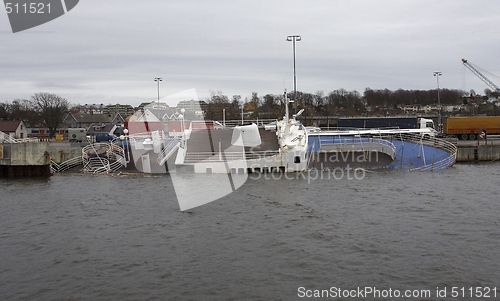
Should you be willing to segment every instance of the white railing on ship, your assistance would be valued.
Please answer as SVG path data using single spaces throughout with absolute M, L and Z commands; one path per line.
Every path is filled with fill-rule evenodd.
M 447 152 L 449 156 L 435 162 L 432 158 L 432 162 L 415 168 L 410 167 L 410 170 L 428 170 L 443 169 L 451 167 L 456 161 L 458 147 L 452 143 L 445 140 L 433 137 L 429 137 L 424 134 L 399 133 L 395 135 L 388 135 L 387 138 L 397 139 L 403 141 L 434 147 L 441 149 Z
M 107 159 L 105 158 L 101 158 L 93 157 L 88 160 L 84 161 L 84 170 L 91 173 L 96 174 L 109 173 L 118 171 L 122 166 L 122 165 L 118 160 L 111 162 Z
M 175 151 L 179 146 L 180 145 L 180 141 L 182 134 L 179 133 L 169 141 L 169 142 L 158 155 L 158 157 L 157 162 L 158 162 L 160 166 L 164 164 Z
M 115 172 L 121 169 L 123 166 L 120 161 L 115 161 L 110 164 L 110 171 Z
M 119 158 L 124 158 L 125 156 L 125 151 L 123 147 L 124 146 L 120 146 L 119 143 L 122 143 L 122 145 L 126 143 L 130 143 L 127 140 L 119 138 L 114 138 L 110 143 L 110 152 L 115 155 L 121 157 Z M 125 164 L 126 163 L 122 164 L 125 165 Z
M 187 153 L 185 157 L 185 163 L 200 162 L 224 162 L 242 160 L 249 160 L 260 159 L 268 157 L 274 156 L 280 152 L 278 151 L 261 151 L 257 152 L 219 152 L 197 152 Z
M 456 162 L 457 152 L 457 146 L 454 144 L 445 140 L 433 137 L 429 137 L 426 133 L 394 133 L 390 134 L 386 133 L 384 134 L 378 134 L 376 137 L 382 140 L 389 139 L 394 139 L 411 142 L 419 144 L 426 145 L 439 148 L 449 153 L 449 156 L 440 160 L 426 164 L 420 167 L 410 168 L 410 170 L 427 170 L 442 169 L 450 167 Z M 341 137 L 340 135 L 337 137 Z
M 394 159 L 396 155 L 396 148 L 394 144 L 389 141 L 384 139 L 374 138 L 369 138 L 358 136 L 351 137 L 342 139 L 341 136 L 337 136 L 333 137 L 331 141 L 322 140 L 320 135 L 319 143 L 320 151 L 330 146 L 340 151 L 379 151 L 385 153 Z
M 59 164 L 51 160 L 50 167 L 53 173 L 63 172 L 83 164 L 83 158 L 80 156 L 70 159 L 65 161 Z
M 1 131 L 0 132 L 0 143 L 13 143 L 11 144 L 18 143 L 31 142 L 31 143 L 35 142 L 39 142 L 40 141 L 36 138 L 22 138 L 20 139 L 14 138 L 8 134 Z
M 254 123 L 259 127 L 263 128 L 266 124 L 269 124 L 278 120 L 276 119 L 258 119 L 246 120 L 246 119 L 242 122 L 246 125 L 248 125 Z M 233 128 L 237 126 L 241 125 L 242 121 L 240 120 L 227 120 L 225 121 L 219 121 L 217 122 L 221 124 L 218 126 L 222 125 L 223 128 Z M 214 127 L 217 128 L 217 126 Z
M 427 170 L 442 169 L 450 167 L 456 162 L 457 153 L 458 149 L 456 145 L 452 143 L 442 139 L 436 138 L 425 138 L 407 134 L 403 136 L 404 140 L 419 143 L 430 146 L 438 148 L 444 150 L 450 154 L 448 157 L 442 159 L 435 162 L 434 161 L 429 164 L 415 168 L 411 168 L 411 170 Z
M 105 170 L 109 170 L 109 160 L 105 158 L 93 157 L 86 160 L 84 160 L 84 171 L 92 173 L 95 173 L 95 171 L 100 169 Z
M 103 173 L 107 173 L 119 170 L 123 166 L 125 165 L 125 156 L 123 148 L 118 145 L 115 141 L 107 143 L 96 143 L 90 144 L 86 146 L 82 149 L 82 157 L 84 165 L 84 170 L 96 174 Z M 93 157 L 88 153 L 92 151 L 95 155 L 97 156 Z M 103 153 L 98 153 L 99 148 L 103 150 Z

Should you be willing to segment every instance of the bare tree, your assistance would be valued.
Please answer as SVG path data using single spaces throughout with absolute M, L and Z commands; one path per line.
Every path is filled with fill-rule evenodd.
M 50 138 L 54 137 L 57 129 L 62 122 L 69 109 L 70 103 L 65 99 L 57 95 L 48 93 L 37 93 L 31 97 L 40 116 L 40 123 L 49 129 L 49 134 Z
M 9 104 L 7 103 L 0 103 L 0 120 L 8 120 L 9 118 Z
M 35 110 L 34 111 L 34 106 L 33 102 L 27 99 L 15 99 L 11 104 L 11 108 L 12 120 L 23 120 L 28 127 L 34 127 L 38 126 L 39 122 L 39 116 Z

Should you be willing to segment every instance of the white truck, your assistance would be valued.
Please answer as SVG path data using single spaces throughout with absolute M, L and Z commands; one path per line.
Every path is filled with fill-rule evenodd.
M 405 129 L 418 130 L 412 132 L 418 132 L 419 129 L 433 137 L 437 135 L 437 131 L 435 129 L 433 120 L 419 117 L 355 117 L 351 118 L 347 117 L 338 119 L 338 127 L 342 128 L 371 129 L 375 128 L 382 129 Z
M 86 140 L 86 134 L 87 130 L 84 128 L 68 128 L 68 140 L 71 142 L 82 142 Z

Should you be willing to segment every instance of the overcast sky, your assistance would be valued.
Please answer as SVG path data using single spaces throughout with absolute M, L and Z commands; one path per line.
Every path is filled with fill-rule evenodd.
M 161 76 L 160 98 L 194 88 L 199 99 L 205 99 L 213 92 L 221 92 L 230 97 L 236 94 L 250 98 L 252 92 L 277 94 L 293 90 L 293 43 L 286 41 L 287 35 L 301 35 L 302 40 L 296 43 L 297 89 L 304 92 L 331 91 L 342 88 L 362 93 L 366 89 L 435 89 L 438 85 L 432 72 L 441 70 L 440 87 L 482 93 L 487 86 L 462 65 L 462 58 L 488 71 L 487 76 L 500 86 L 500 63 L 500 0 L 430 0 L 358 1 L 354 0 L 260 1 L 229 1 L 154 0 L 142 1 L 120 0 L 81 0 L 76 7 L 63 16 L 45 24 L 22 32 L 12 33 L 5 9 L 0 9 L 0 101 L 11 101 L 18 98 L 28 98 L 35 93 L 46 92 L 57 94 L 76 104 L 130 104 L 136 106 L 142 102 L 156 100 L 158 88 L 153 78 Z

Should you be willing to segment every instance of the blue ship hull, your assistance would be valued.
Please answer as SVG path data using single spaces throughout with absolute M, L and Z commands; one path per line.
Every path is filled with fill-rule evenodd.
M 348 135 L 329 134 L 324 133 L 309 133 L 308 138 L 308 155 L 310 159 L 309 164 L 310 168 L 322 169 L 329 168 L 363 168 L 372 170 L 381 169 L 405 169 L 409 170 L 418 169 L 438 169 L 450 167 L 454 164 L 456 155 L 456 147 L 445 141 L 438 139 L 419 140 L 412 136 L 413 140 L 408 138 L 404 139 L 396 135 L 391 137 L 379 138 Z

